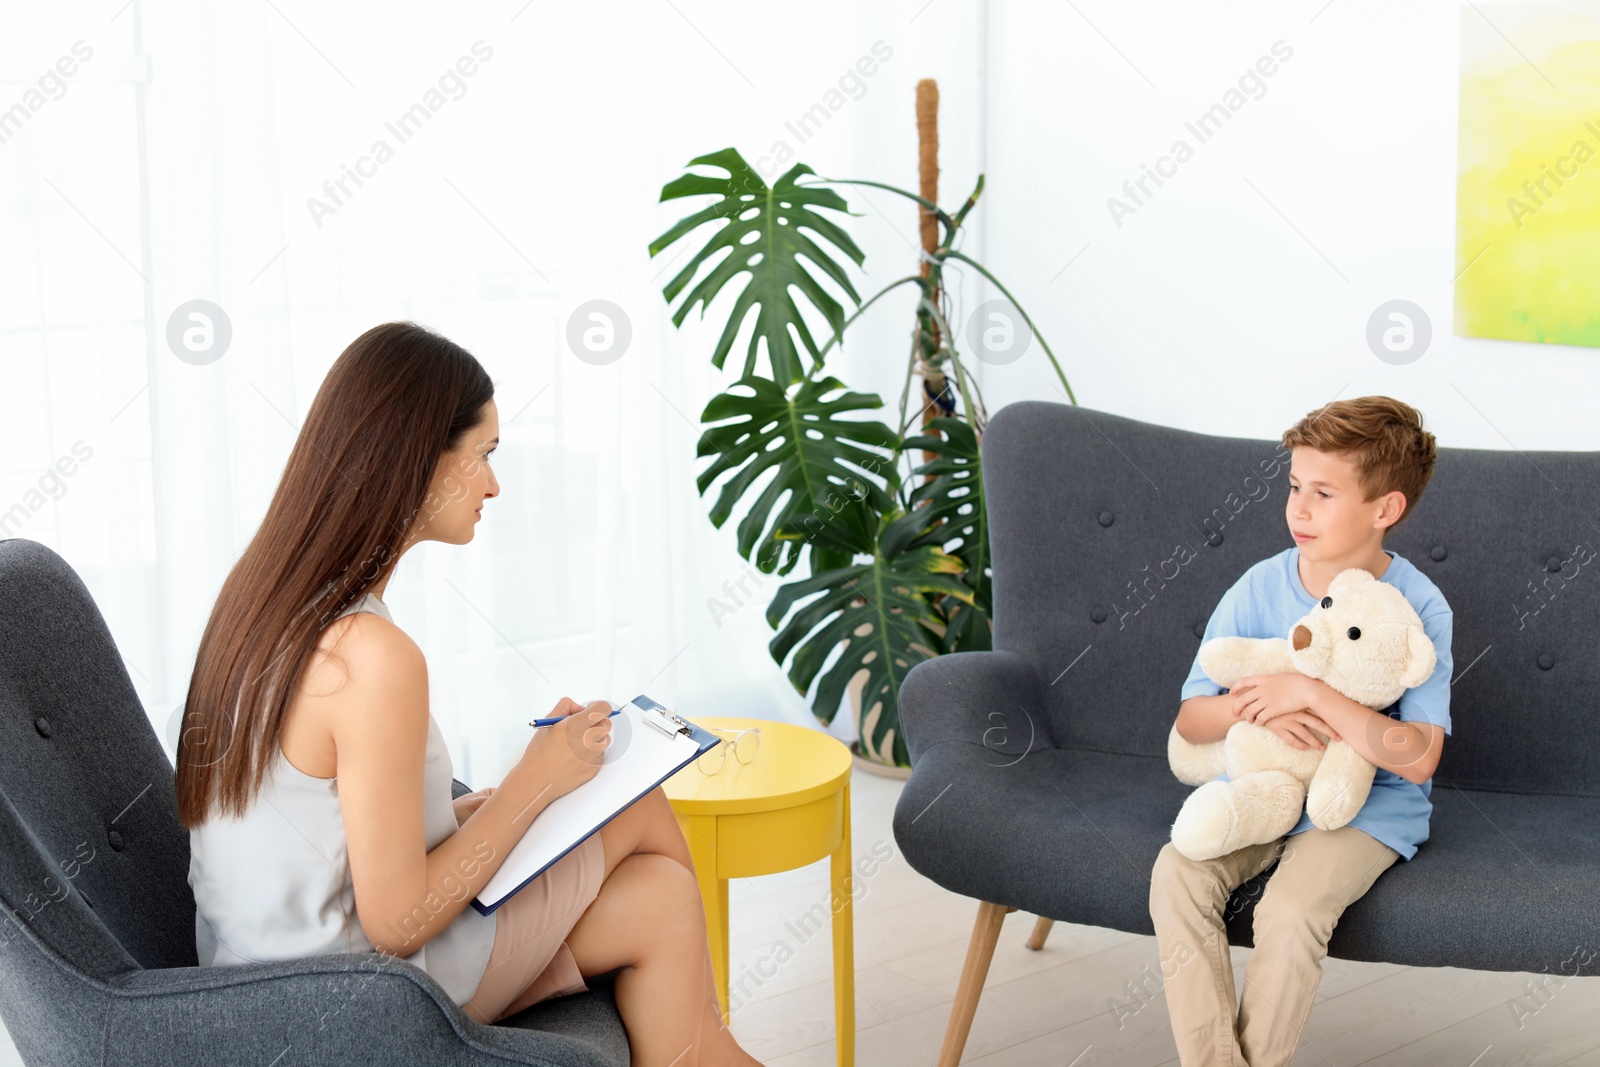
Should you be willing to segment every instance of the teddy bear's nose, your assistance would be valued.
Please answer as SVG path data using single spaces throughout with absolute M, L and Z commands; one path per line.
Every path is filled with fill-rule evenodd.
M 1312 643 L 1312 633 L 1304 624 L 1295 626 L 1291 636 L 1292 646 L 1295 651 L 1303 650 Z

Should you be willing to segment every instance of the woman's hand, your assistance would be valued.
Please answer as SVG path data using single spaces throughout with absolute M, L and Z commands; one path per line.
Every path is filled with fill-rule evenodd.
M 564 717 L 582 709 L 585 706 L 569 697 L 563 696 L 552 709 L 548 717 Z
M 470 817 L 494 792 L 496 787 L 491 786 L 481 790 L 462 795 L 454 799 L 453 804 L 458 827 L 464 824 Z
M 547 800 L 567 794 L 596 775 L 611 740 L 611 706 L 605 701 L 594 701 L 585 706 L 564 696 L 552 710 L 552 717 L 561 717 L 562 721 L 549 726 L 537 728 L 516 770 L 533 775 L 536 792 L 548 788 Z

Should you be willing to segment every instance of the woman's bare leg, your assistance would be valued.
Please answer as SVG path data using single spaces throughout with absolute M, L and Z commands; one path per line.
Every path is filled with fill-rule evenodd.
M 634 1061 L 642 1067 L 685 1067 L 759 1064 L 740 1048 L 721 1020 L 706 936 L 704 910 L 688 847 L 663 790 L 656 788 L 599 830 L 605 859 L 602 889 L 566 940 L 584 978 L 624 967 L 615 984 L 618 1007 L 628 1028 Z M 692 974 L 699 969 L 699 995 Z
M 608 865 L 631 853 L 646 852 L 670 856 L 693 875 L 695 871 L 689 847 L 664 790 L 658 787 L 626 810 L 601 831 L 603 844 L 606 848 Z M 724 1043 L 736 1051 L 729 1063 L 742 1064 L 757 1062 L 740 1049 L 722 1019 L 708 945 L 703 955 L 705 993 L 709 1007 L 709 1024 L 704 1033 L 714 1035 L 708 1049 Z M 606 836 L 607 829 L 613 831 L 609 841 Z M 704 918 L 703 901 L 699 914 Z M 724 1062 L 713 1058 L 708 1063 Z

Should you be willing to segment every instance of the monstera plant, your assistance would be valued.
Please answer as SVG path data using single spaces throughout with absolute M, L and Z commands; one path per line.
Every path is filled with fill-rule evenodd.
M 876 182 L 826 179 L 798 163 L 769 186 L 732 147 L 693 159 L 688 167 L 717 168 L 723 174 L 686 173 L 664 185 L 659 199 L 711 198 L 649 244 L 651 257 L 710 225 L 698 247 L 662 291 L 678 326 L 697 304 L 702 317 L 726 287 L 733 298 L 710 361 L 721 370 L 747 327 L 740 378 L 705 405 L 696 456 L 711 459 L 696 479 L 701 495 L 721 481 L 709 518 L 719 528 L 739 510 L 737 550 L 763 572 L 789 576 L 806 555 L 807 573 L 779 586 L 766 613 L 775 633 L 768 650 L 802 696 L 810 692 L 814 715 L 830 723 L 856 678 L 864 672 L 859 714 L 860 756 L 880 764 L 910 765 L 897 711 L 900 685 L 913 666 L 934 655 L 991 648 L 991 583 L 979 444 L 987 416 L 950 324 L 942 280 L 946 264 L 956 260 L 982 275 L 1016 305 L 985 267 L 956 249 L 964 220 L 983 190 L 983 178 L 954 216 L 922 196 Z M 842 343 L 845 330 L 886 294 L 904 288 L 917 295 L 907 371 L 895 425 L 871 416 L 885 406 L 879 395 L 857 392 L 824 371 L 827 353 Z M 861 301 L 847 263 L 861 269 L 865 256 L 839 222 L 854 215 L 836 188 L 853 184 L 886 190 L 919 203 L 925 231 L 921 269 Z M 921 410 L 907 413 L 912 378 L 923 379 Z M 1076 401 L 1054 355 L 1039 338 L 1070 399 Z M 853 305 L 848 312 L 826 283 Z

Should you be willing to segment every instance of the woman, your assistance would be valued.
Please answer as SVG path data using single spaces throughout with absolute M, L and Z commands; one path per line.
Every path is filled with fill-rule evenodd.
M 720 1023 L 702 906 L 686 843 L 660 788 L 635 803 L 487 917 L 469 905 L 544 806 L 594 776 L 610 736 L 609 705 L 561 700 L 552 711 L 564 721 L 537 732 L 501 784 L 451 801 L 452 765 L 428 705 L 427 667 L 420 649 L 391 619 L 381 597 L 402 554 L 420 540 L 469 543 L 485 502 L 500 491 L 487 459 L 500 439 L 492 383 L 477 359 L 450 341 L 407 321 L 367 330 L 340 355 L 317 393 L 260 529 L 224 582 L 201 642 L 184 712 L 176 779 L 180 819 L 190 829 L 197 949 L 203 966 L 372 950 L 405 958 L 426 970 L 475 1020 L 493 1023 L 545 998 L 586 990 L 585 978 L 619 969 L 614 992 L 636 1065 L 756 1065 Z

